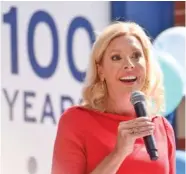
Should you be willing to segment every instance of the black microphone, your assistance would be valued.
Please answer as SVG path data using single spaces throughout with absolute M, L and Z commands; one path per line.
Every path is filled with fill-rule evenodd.
M 132 92 L 130 100 L 134 107 L 137 117 L 146 117 L 147 115 L 146 109 L 145 98 L 144 94 L 140 91 L 134 91 L 136 92 Z M 151 135 L 143 137 L 145 143 L 146 149 L 149 155 L 151 160 L 153 160 L 153 161 L 158 159 L 158 151 L 156 147 L 154 137 L 153 135 Z

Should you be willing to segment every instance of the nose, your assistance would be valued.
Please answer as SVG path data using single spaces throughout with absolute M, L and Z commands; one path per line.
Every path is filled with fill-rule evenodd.
M 129 60 L 126 60 L 124 64 L 124 69 L 128 69 L 129 70 L 134 68 L 134 67 L 133 63 Z

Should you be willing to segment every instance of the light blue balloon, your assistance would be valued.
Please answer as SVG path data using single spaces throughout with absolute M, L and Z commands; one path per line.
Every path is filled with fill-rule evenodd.
M 180 103 L 184 95 L 185 81 L 184 74 L 182 71 L 180 66 L 176 61 L 170 54 L 163 52 L 157 52 L 156 50 L 155 55 L 155 57 L 157 60 L 163 73 L 164 79 L 165 98 L 165 107 L 166 107 L 164 115 L 166 116 L 176 109 L 176 108 Z
M 182 70 L 185 70 L 186 66 L 185 65 L 185 57 L 186 35 L 186 27 L 180 26 L 175 26 L 177 27 L 172 27 L 165 30 L 160 33 L 156 38 L 153 43 L 153 47 L 157 50 L 163 51 L 168 53 L 175 58 L 175 59 L 180 66 L 181 66 Z

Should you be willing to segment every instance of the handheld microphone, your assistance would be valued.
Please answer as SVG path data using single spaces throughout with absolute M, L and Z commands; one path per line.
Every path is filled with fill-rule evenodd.
M 130 100 L 134 107 L 137 117 L 146 117 L 147 115 L 145 100 L 145 98 L 144 94 L 140 91 L 134 91 L 136 92 L 132 92 Z M 145 143 L 146 149 L 148 153 L 151 160 L 153 160 L 153 161 L 158 159 L 158 151 L 156 147 L 155 142 L 153 135 L 151 135 L 143 137 Z

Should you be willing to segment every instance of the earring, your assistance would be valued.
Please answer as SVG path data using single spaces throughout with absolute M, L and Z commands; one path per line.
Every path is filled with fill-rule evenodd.
M 146 80 L 144 86 L 143 87 L 143 91 L 147 92 L 146 91 L 148 90 L 150 82 L 149 80 Z

